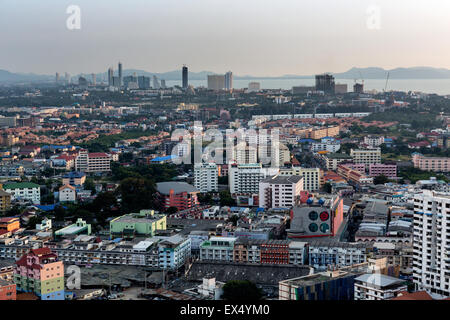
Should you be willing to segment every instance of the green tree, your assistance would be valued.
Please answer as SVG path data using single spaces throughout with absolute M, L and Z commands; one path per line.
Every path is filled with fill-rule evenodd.
M 220 197 L 220 205 L 223 206 L 236 206 L 236 201 L 232 198 L 230 193 L 228 190 L 224 190 L 219 193 Z
M 331 193 L 332 191 L 332 185 L 328 182 L 323 185 L 323 190 L 327 193 Z
M 225 300 L 261 300 L 263 295 L 261 290 L 253 282 L 246 280 L 232 280 L 227 282 L 223 287 L 223 293 L 222 298 Z
M 122 180 L 118 189 L 118 191 L 121 197 L 121 205 L 123 213 L 137 212 L 143 209 L 151 209 L 157 207 L 156 195 L 156 191 L 155 184 L 150 180 L 143 178 L 127 178 Z
M 374 178 L 374 183 L 375 185 L 384 184 L 388 182 L 389 182 L 388 176 L 387 178 L 385 175 L 379 175 Z

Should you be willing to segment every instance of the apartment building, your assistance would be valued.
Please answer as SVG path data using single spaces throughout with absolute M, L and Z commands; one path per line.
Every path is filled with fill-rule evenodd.
M 248 164 L 257 163 L 258 155 L 258 148 L 254 147 L 256 146 L 246 145 L 246 142 L 242 142 L 236 146 L 232 149 L 232 160 L 239 164 Z
M 407 291 L 407 286 L 404 280 L 382 274 L 375 274 L 364 274 L 354 279 L 354 300 L 388 300 L 396 297 L 399 293 L 403 291 Z
M 263 168 L 261 164 L 255 164 L 234 164 L 230 165 L 229 172 L 229 178 L 230 194 L 259 194 L 259 182 L 266 177 L 271 176 L 278 174 L 279 170 L 278 168 Z
M 234 254 L 234 245 L 238 238 L 232 237 L 212 237 L 207 241 L 203 242 L 200 246 L 200 260 L 210 260 L 228 262 L 232 262 Z
M 198 195 L 199 191 L 193 186 L 184 182 L 162 182 L 156 184 L 158 195 L 160 199 L 161 206 L 163 209 L 167 209 L 171 207 L 175 207 L 180 211 L 193 208 L 199 204 L 198 199 Z
M 11 204 L 11 194 L 0 189 L 0 212 L 4 212 L 8 210 L 10 208 Z
M 17 291 L 22 292 L 32 292 L 41 298 L 41 300 L 65 300 L 64 289 L 64 267 L 63 262 L 58 260 L 57 255 L 48 248 L 41 248 L 32 250 L 17 261 L 14 273 L 14 281 L 17 287 Z
M 62 182 L 63 185 L 70 185 L 75 187 L 79 187 L 83 186 L 86 180 L 86 174 L 82 172 L 68 172 L 70 173 L 66 173 L 63 177 Z
M 450 170 L 450 158 L 444 157 L 426 157 L 421 154 L 417 153 L 416 153 L 412 155 L 412 160 L 415 168 L 419 168 L 419 169 L 424 171 L 443 172 L 449 172 Z
M 214 163 L 202 163 L 194 165 L 194 185 L 197 190 L 202 193 L 213 192 L 218 192 L 218 166 Z
M 59 201 L 62 202 L 75 202 L 76 200 L 76 188 L 70 185 L 63 185 L 63 186 L 59 188 Z
M 156 231 L 161 230 L 166 230 L 166 215 L 155 214 L 154 210 L 142 210 L 138 213 L 132 213 L 117 217 L 110 221 L 110 238 L 133 238 L 137 236 L 141 236 L 151 237 L 155 235 Z
M 382 149 L 379 148 L 375 149 L 351 149 L 350 151 L 350 155 L 352 158 L 354 163 L 359 164 L 367 164 L 365 165 L 374 164 L 380 164 L 381 162 L 381 150 Z
M 389 178 L 396 178 L 397 176 L 397 165 L 395 164 L 369 164 L 369 176 L 372 177 L 383 175 Z
M 385 139 L 384 138 L 383 136 L 372 136 L 368 135 L 370 136 L 365 136 L 363 141 L 365 142 L 363 143 L 373 148 L 378 147 L 383 144 Z
M 0 279 L 0 301 L 16 300 L 16 285 L 10 282 Z
M 75 159 L 75 170 L 78 171 L 90 173 L 94 173 L 111 172 L 111 163 L 112 159 L 111 156 L 105 153 L 89 153 L 87 150 L 81 149 Z
M 413 280 L 418 290 L 425 290 L 433 296 L 450 297 L 450 258 L 449 254 L 450 240 L 450 193 L 442 193 L 426 190 L 421 194 L 414 195 L 414 210 L 413 269 Z
M 314 241 L 309 243 L 309 265 L 318 270 L 326 270 L 329 266 L 338 267 L 344 267 L 364 263 L 367 261 L 372 244 L 366 243 L 351 243 L 323 240 L 325 241 Z
M 318 191 L 321 187 L 322 183 L 323 171 L 319 168 L 313 168 L 291 167 L 293 168 L 283 169 L 285 168 L 280 169 L 280 176 L 287 176 L 292 175 L 299 176 L 303 177 L 303 190 L 311 192 Z
M 322 159 L 324 159 L 325 165 L 328 171 L 329 170 L 336 170 L 338 165 L 343 162 L 347 162 L 353 159 L 352 158 L 352 157 L 346 154 L 342 153 L 333 153 L 331 154 L 327 154 L 322 156 Z
M 17 230 L 20 228 L 20 219 L 17 217 L 3 217 L 1 218 L 0 219 L 0 231 L 4 231 L 9 232 Z
M 164 269 L 177 270 L 185 264 L 187 259 L 191 256 L 191 239 L 180 235 L 175 235 L 170 237 L 155 237 L 160 240 L 158 246 L 159 268 Z
M 340 150 L 341 146 L 339 142 L 324 142 L 326 143 L 320 142 L 315 142 L 311 144 L 311 151 L 313 152 L 326 151 L 330 153 L 335 153 Z
M 38 184 L 27 182 L 21 182 L 17 183 L 7 183 L 3 185 L 3 190 L 10 194 L 11 194 L 11 200 L 26 200 L 30 201 L 34 204 L 40 204 L 40 187 Z
M 355 170 L 343 165 L 338 165 L 337 170 L 337 174 L 341 176 L 348 181 L 358 184 L 369 184 L 373 183 L 373 178 L 369 177 L 357 170 Z
M 333 137 L 338 136 L 340 131 L 340 127 L 338 126 L 332 126 L 328 127 L 310 130 L 307 134 L 307 138 L 313 139 L 316 140 L 321 139 L 325 137 Z
M 303 191 L 303 177 L 299 176 L 289 176 L 275 175 L 261 180 L 259 184 L 259 206 L 267 209 L 270 208 L 288 208 L 293 207 L 300 196 L 301 191 Z

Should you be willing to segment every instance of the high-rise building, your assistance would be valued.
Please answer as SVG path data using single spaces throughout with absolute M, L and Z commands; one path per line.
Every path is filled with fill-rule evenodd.
M 108 84 L 109 86 L 113 86 L 113 76 L 114 72 L 112 67 L 111 66 L 108 70 Z
M 154 89 L 158 89 L 160 88 L 160 84 L 157 77 L 154 75 L 153 76 L 153 87 Z
M 450 296 L 450 261 L 449 254 L 450 232 L 450 193 L 440 193 L 423 189 L 423 194 L 415 194 L 414 199 L 413 266 L 413 281 L 418 290 L 425 290 L 432 295 L 436 295 L 436 298 Z
M 364 84 L 362 83 L 355 83 L 353 87 L 353 90 L 355 93 L 362 94 L 364 93 Z
M 182 87 L 183 89 L 187 89 L 188 87 L 188 68 L 185 64 L 182 68 Z
M 350 151 L 350 155 L 353 159 L 354 164 L 367 164 L 365 165 L 374 164 L 380 164 L 381 162 L 381 151 L 380 147 L 375 149 L 351 149 Z
M 60 75 L 57 71 L 55 77 L 56 84 L 57 83 L 58 84 L 60 80 Z
M 70 84 L 71 82 L 71 78 L 70 74 L 66 72 L 65 75 L 65 80 L 66 84 Z
M 162 89 L 166 89 L 167 88 L 165 79 L 161 79 L 161 87 Z
M 88 84 L 87 79 L 83 77 L 80 76 L 78 79 L 78 85 L 81 86 L 87 86 Z
M 96 74 L 92 73 L 91 75 L 92 79 L 92 83 L 95 87 L 96 83 Z
M 232 90 L 233 88 L 233 75 L 231 71 L 230 71 L 225 74 L 225 90 Z
M 259 194 L 259 182 L 266 177 L 271 176 L 278 174 L 279 170 L 278 168 L 263 168 L 261 164 L 232 164 L 229 169 L 229 178 L 230 194 Z
M 338 94 L 344 94 L 348 92 L 348 85 L 346 84 L 342 84 L 336 83 L 335 86 L 335 93 Z
M 208 75 L 207 77 L 208 89 L 210 90 L 219 91 L 224 89 L 225 87 L 225 75 Z
M 143 76 L 139 76 L 137 80 L 138 82 L 139 89 L 149 89 L 150 87 L 150 77 Z M 128 85 L 129 82 L 133 82 L 133 79 L 130 75 L 130 77 L 125 77 L 126 81 L 125 86 L 129 86 Z
M 118 64 L 118 71 L 119 83 L 119 87 L 122 87 L 123 83 L 122 65 L 122 64 L 120 61 Z
M 248 85 L 248 91 L 249 93 L 253 92 L 257 92 L 260 91 L 260 83 L 258 82 L 250 82 Z
M 303 189 L 303 178 L 300 176 L 287 176 L 278 175 L 266 178 L 260 181 L 259 186 L 259 207 L 268 209 L 271 208 L 289 208 L 294 207 L 296 201 L 300 199 L 300 194 Z
M 335 77 L 330 74 L 325 74 L 321 75 L 316 75 L 315 77 L 316 83 L 315 87 L 317 91 L 322 91 L 329 94 L 334 94 L 335 92 L 335 82 L 334 78 Z
M 214 163 L 199 163 L 194 165 L 194 185 L 201 193 L 212 192 L 218 192 L 218 166 Z

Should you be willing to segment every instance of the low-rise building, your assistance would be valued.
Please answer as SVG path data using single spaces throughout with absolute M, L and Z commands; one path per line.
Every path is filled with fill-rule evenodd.
M 132 213 L 115 218 L 110 221 L 110 237 L 112 238 L 127 238 L 125 239 L 133 238 L 137 236 L 143 236 L 150 237 L 154 236 L 157 230 L 166 230 L 166 215 L 155 214 L 154 210 L 142 210 L 138 213 Z
M 3 190 L 12 195 L 11 201 L 18 200 L 26 200 L 30 201 L 34 204 L 40 204 L 40 186 L 37 184 L 29 182 L 16 182 L 12 183 L 5 183 L 3 186 Z
M 354 300 L 386 300 L 391 299 L 395 297 L 401 292 L 407 290 L 407 286 L 404 280 L 388 276 L 381 274 L 364 274 L 356 278 L 355 277 L 354 292 Z
M 59 188 L 59 201 L 62 202 L 75 202 L 76 200 L 76 188 L 70 185 L 63 185 L 63 186 Z

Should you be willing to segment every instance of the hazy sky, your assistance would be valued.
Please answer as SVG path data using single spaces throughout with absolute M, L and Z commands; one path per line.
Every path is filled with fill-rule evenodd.
M 450 0 L 208 0 L 0 0 L 0 68 L 15 72 L 29 72 L 51 74 L 58 72 L 80 73 L 103 72 L 121 60 L 125 68 L 143 69 L 152 72 L 164 72 L 181 68 L 186 63 L 192 71 L 224 72 L 231 69 L 236 75 L 274 76 L 286 74 L 312 74 L 322 72 L 342 72 L 354 66 L 362 67 L 377 66 L 387 68 L 418 66 L 450 67 Z M 69 5 L 78 5 L 81 10 L 81 30 L 68 30 L 65 24 L 69 16 L 65 11 Z M 379 29 L 368 28 L 368 24 L 376 27 L 377 18 L 366 10 L 374 5 L 380 8 Z

